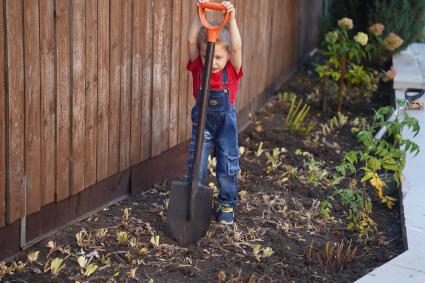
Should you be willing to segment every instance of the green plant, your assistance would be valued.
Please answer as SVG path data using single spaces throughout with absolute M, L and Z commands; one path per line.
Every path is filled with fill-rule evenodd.
M 348 173 L 354 173 L 359 170 L 362 177 L 361 182 L 369 181 L 376 191 L 378 197 L 390 208 L 392 207 L 395 199 L 384 195 L 382 190 L 386 185 L 384 181 L 379 177 L 378 173 L 383 172 L 387 174 L 391 173 L 395 182 L 399 185 L 400 179 L 405 165 L 407 153 L 417 154 L 420 151 L 418 145 L 409 139 L 402 136 L 401 133 L 404 128 L 409 128 L 416 136 L 420 129 L 417 119 L 410 117 L 405 111 L 402 117 L 398 117 L 392 120 L 386 120 L 386 116 L 392 113 L 393 109 L 390 107 L 381 107 L 375 112 L 372 123 L 365 126 L 365 128 L 357 132 L 357 138 L 362 145 L 361 149 L 351 151 L 346 153 L 340 165 L 336 166 L 337 171 L 344 176 Z M 386 138 L 382 138 L 378 139 L 374 137 L 375 132 L 384 127 L 386 128 Z M 397 101 L 399 107 L 405 106 L 406 101 Z M 386 139 L 392 139 L 391 142 Z
M 286 152 L 286 149 L 284 148 L 274 148 L 273 147 L 271 155 L 269 152 L 266 152 L 267 158 L 267 164 L 269 164 L 271 165 L 266 168 L 266 173 L 269 174 L 276 170 L 278 166 L 282 164 L 280 157 L 281 154 Z
M 293 93 L 285 92 L 280 92 L 278 95 L 278 100 L 279 104 L 285 108 L 289 106 L 293 98 L 297 96 Z
M 355 123 L 363 128 L 355 128 L 356 136 L 361 145 L 359 149 L 353 150 L 345 153 L 341 163 L 335 167 L 337 173 L 332 176 L 333 180 L 333 184 L 337 185 L 341 183 L 343 179 L 352 174 L 360 173 L 361 179 L 361 185 L 357 186 L 355 179 L 351 180 L 349 188 L 342 188 L 338 189 L 325 200 L 321 202 L 320 209 L 320 216 L 329 218 L 332 207 L 332 201 L 338 201 L 347 208 L 347 217 L 348 223 L 347 228 L 358 232 L 360 238 L 368 238 L 376 232 L 376 223 L 372 220 L 370 216 L 372 208 L 370 199 L 367 193 L 367 181 L 374 187 L 378 198 L 391 209 L 396 199 L 383 194 L 383 190 L 386 184 L 379 176 L 379 172 L 391 173 L 396 183 L 399 184 L 402 172 L 405 165 L 407 153 L 417 154 L 420 151 L 418 145 L 401 135 L 403 129 L 406 128 L 410 129 L 414 135 L 418 134 L 420 128 L 417 120 L 411 117 L 405 111 L 400 118 L 397 114 L 395 119 L 386 119 L 394 110 L 390 107 L 381 107 L 375 113 L 371 123 L 367 123 L 362 126 L 359 120 Z M 375 133 L 382 128 L 386 128 L 386 136 L 383 138 L 376 138 Z M 398 100 L 396 104 L 400 107 L 406 106 L 407 102 Z
M 332 201 L 339 201 L 347 210 L 347 220 L 348 222 L 347 229 L 357 232 L 360 238 L 370 238 L 377 230 L 376 224 L 370 217 L 372 210 L 372 205 L 371 200 L 364 187 L 357 187 L 357 182 L 353 179 L 352 179 L 348 188 L 336 189 L 334 193 L 327 197 L 328 198 L 320 203 L 320 215 L 325 218 L 329 217 L 332 207 Z
M 298 177 L 298 168 L 287 164 L 284 164 L 283 167 L 284 171 L 288 173 L 290 177 Z
M 260 142 L 256 151 L 255 154 L 257 157 L 260 157 L 261 155 L 264 151 L 263 146 L 263 142 Z
M 301 99 L 297 101 L 297 97 L 295 95 L 291 100 L 290 108 L 284 124 L 284 128 L 288 130 L 289 132 L 304 135 L 308 135 L 314 127 L 316 123 L 312 122 L 306 123 L 305 120 L 309 112 L 310 108 L 307 104 L 303 104 L 303 100 Z
M 338 27 L 326 34 L 322 44 L 324 49 L 321 53 L 326 57 L 324 64 L 316 66 L 316 70 L 322 80 L 330 78 L 337 87 L 337 111 L 342 113 L 342 108 L 346 91 L 346 84 L 356 85 L 360 85 L 369 91 L 376 88 L 373 73 L 372 71 L 364 68 L 361 64 L 362 60 L 368 57 L 368 50 L 367 46 L 368 40 L 368 36 L 362 32 L 357 33 L 354 37 L 350 36 L 349 32 L 353 27 L 353 21 L 348 18 L 343 18 L 338 21 Z M 323 103 L 325 108 L 327 98 L 325 96 Z
M 311 185 L 315 187 L 319 186 L 324 179 L 328 176 L 328 171 L 322 167 L 324 167 L 324 162 L 322 161 L 317 161 L 313 159 L 315 158 L 311 158 L 311 159 L 305 162 L 304 163 L 304 169 L 307 170 L 307 182 Z
M 332 117 L 329 122 L 325 124 L 321 124 L 321 131 L 323 135 L 328 135 L 335 131 L 340 129 L 345 125 L 347 124 L 348 120 L 348 116 L 347 116 L 340 112 L 337 112 L 336 116 Z

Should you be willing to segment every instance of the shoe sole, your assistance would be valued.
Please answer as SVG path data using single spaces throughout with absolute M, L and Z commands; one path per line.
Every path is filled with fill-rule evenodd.
M 235 222 L 231 221 L 233 222 L 227 222 L 223 220 L 219 222 L 220 224 L 231 225 Z

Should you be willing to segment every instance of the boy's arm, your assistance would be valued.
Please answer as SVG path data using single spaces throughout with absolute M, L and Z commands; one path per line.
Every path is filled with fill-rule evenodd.
M 199 19 L 199 17 L 195 17 L 194 21 L 193 22 L 190 27 L 189 33 L 188 40 L 189 58 L 191 62 L 195 62 L 193 61 L 199 56 L 199 52 L 197 44 L 197 38 L 202 25 Z
M 197 40 L 199 32 L 202 26 L 201 21 L 200 23 L 199 15 L 197 15 L 194 20 L 190 28 L 189 33 L 188 39 L 189 51 L 189 58 L 191 62 L 195 62 L 194 61 L 199 55 L 199 50 L 197 44 Z M 197 5 L 198 6 L 203 3 L 207 3 L 210 1 L 208 0 L 197 0 L 196 6 Z
M 223 1 L 222 4 L 227 7 L 228 11 L 231 12 L 228 25 L 230 35 L 231 45 L 230 49 L 231 55 L 231 61 L 233 65 L 235 68 L 236 72 L 239 72 L 241 68 L 242 64 L 242 42 L 238 26 L 237 25 L 235 14 L 235 9 L 233 5 L 228 1 Z

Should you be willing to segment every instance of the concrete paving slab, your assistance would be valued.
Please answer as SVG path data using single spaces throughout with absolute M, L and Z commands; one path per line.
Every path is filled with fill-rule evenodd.
M 408 181 L 411 186 L 421 186 L 425 185 L 425 166 L 420 166 L 422 167 L 406 167 L 408 168 L 403 171 L 404 178 Z M 425 150 L 425 144 L 420 147 Z
M 406 228 L 406 234 L 408 249 L 411 250 L 418 251 L 422 253 L 425 253 L 425 231 L 419 228 L 411 226 L 407 227 Z
M 425 82 L 417 62 L 416 56 L 421 56 L 414 53 L 412 49 L 409 47 L 403 51 L 398 54 L 393 56 L 393 65 L 397 72 L 397 73 L 394 79 L 394 89 L 419 88 L 425 88 Z
M 380 267 L 369 273 L 360 279 L 355 282 L 358 283 L 375 283 L 379 282 L 386 283 L 425 283 L 425 273 L 417 270 L 413 270 L 401 267 L 395 265 L 385 264 Z
M 418 251 L 413 250 L 409 250 L 404 253 L 398 256 L 389 262 L 387 263 L 390 265 L 408 269 L 411 270 L 417 271 L 423 273 L 425 276 L 425 255 L 422 253 Z
M 415 57 L 422 75 L 422 78 L 425 78 L 425 45 L 423 44 L 415 43 L 410 45 L 412 51 Z
M 419 153 L 415 155 L 416 154 L 408 153 L 406 156 L 406 165 L 404 170 L 409 170 L 410 168 L 425 167 L 425 150 L 421 150 L 421 145 L 425 145 L 425 137 L 421 137 L 413 140 L 420 148 L 420 149 Z
M 423 229 L 425 233 L 425 205 L 420 206 L 416 206 L 410 205 L 408 206 L 404 205 L 404 215 L 405 223 L 406 227 L 409 226 L 417 227 Z
M 423 125 L 420 130 L 419 132 L 415 137 L 413 134 L 410 129 L 403 129 L 402 134 L 405 138 L 408 138 L 414 140 L 416 138 L 421 138 L 425 137 L 425 125 Z M 423 111 L 425 111 L 424 109 Z
M 408 207 L 411 206 L 425 206 L 425 186 L 416 186 L 412 189 L 407 188 L 406 192 L 403 196 L 403 204 Z

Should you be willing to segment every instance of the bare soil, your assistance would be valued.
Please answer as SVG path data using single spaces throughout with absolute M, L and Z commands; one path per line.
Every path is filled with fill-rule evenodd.
M 319 203 L 332 193 L 325 179 L 315 186 L 308 182 L 310 172 L 305 168 L 306 156 L 294 153 L 298 150 L 311 153 L 315 161 L 323 161 L 323 169 L 331 173 L 344 152 L 357 146 L 350 123 L 329 135 L 322 135 L 317 127 L 314 135 L 320 138 L 318 143 L 306 142 L 306 138 L 283 131 L 283 121 L 288 110 L 274 97 L 254 118 L 257 124 L 253 123 L 239 135 L 239 142 L 245 149 L 241 159 L 241 174 L 239 180 L 240 200 L 237 205 L 235 225 L 226 226 L 212 222 L 209 232 L 195 246 L 181 247 L 170 237 L 166 216 L 167 182 L 157 185 L 145 192 L 105 209 L 86 220 L 69 227 L 29 249 L 27 253 L 40 251 L 37 261 L 30 263 L 25 256 L 15 259 L 15 263 L 22 261 L 25 265 L 20 272 L 16 266 L 15 273 L 3 276 L 0 281 L 8 282 L 147 282 L 151 279 L 156 282 L 352 282 L 399 254 L 403 251 L 398 205 L 390 211 L 373 199 L 373 218 L 378 225 L 378 232 L 369 239 L 359 239 L 356 233 L 347 230 L 346 214 L 341 206 L 335 205 L 330 219 L 323 219 L 319 214 Z M 322 264 L 316 259 L 308 260 L 308 252 L 311 248 L 324 257 L 324 245 L 332 246 L 344 242 L 344 253 L 351 242 L 351 250 L 356 249 L 353 260 L 337 270 L 331 268 L 336 259 L 330 259 L 330 264 Z M 318 82 L 308 70 L 302 68 L 283 88 L 304 96 L 312 92 Z M 372 108 L 385 102 L 386 93 L 381 93 L 371 104 L 354 106 L 346 109 L 351 121 L 356 116 L 370 116 Z M 280 163 L 272 172 L 266 172 L 268 165 L 266 152 L 271 152 L 273 148 L 286 148 L 279 158 Z M 84 270 L 78 266 L 77 257 L 84 255 L 99 267 L 91 276 L 84 276 Z M 320 104 L 313 104 L 308 118 L 318 124 L 327 122 L 331 116 L 319 113 Z M 53 258 L 63 258 L 66 265 L 55 277 L 49 269 Z M 118 244 L 117 234 L 120 230 L 128 235 L 126 244 Z M 258 158 L 255 154 L 261 142 L 265 151 Z M 152 236 L 159 236 L 159 246 L 155 246 L 151 241 Z M 76 234 L 80 232 L 81 239 L 77 243 Z M 290 172 L 288 165 L 293 166 L 296 170 Z M 55 246 L 47 247 L 49 241 L 53 242 Z M 262 129 L 255 131 L 259 123 Z M 212 176 L 209 182 L 215 182 Z M 5 263 L 9 268 L 12 263 Z

